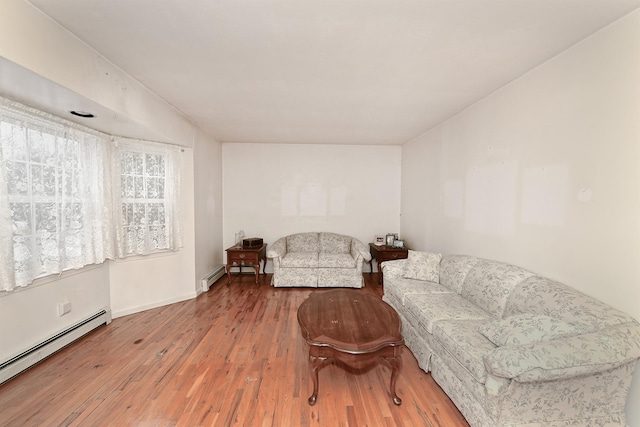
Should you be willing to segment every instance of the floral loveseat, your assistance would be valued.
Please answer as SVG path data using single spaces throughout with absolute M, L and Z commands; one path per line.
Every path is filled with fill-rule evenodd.
M 361 288 L 364 284 L 362 274 L 363 262 L 372 259 L 368 249 L 362 242 L 353 237 L 339 234 L 324 232 L 295 233 L 279 239 L 267 250 L 267 257 L 273 260 L 273 274 L 272 285 L 276 287 L 342 287 Z
M 640 355 L 640 324 L 630 316 L 567 286 L 515 266 L 469 256 L 436 254 L 410 251 L 407 259 L 382 263 L 384 279 L 384 300 L 394 307 L 401 317 L 405 342 L 423 370 L 427 371 L 449 396 L 472 426 L 625 426 L 625 405 L 635 365 Z

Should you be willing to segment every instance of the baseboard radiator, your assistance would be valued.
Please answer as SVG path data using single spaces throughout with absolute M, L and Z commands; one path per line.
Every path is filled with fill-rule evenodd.
M 225 266 L 220 266 L 214 270 L 211 274 L 206 277 L 202 279 L 202 291 L 207 292 L 214 283 L 225 274 Z
M 0 385 L 32 366 L 100 326 L 111 323 L 111 315 L 110 310 L 103 310 L 40 343 L 7 361 L 0 364 Z

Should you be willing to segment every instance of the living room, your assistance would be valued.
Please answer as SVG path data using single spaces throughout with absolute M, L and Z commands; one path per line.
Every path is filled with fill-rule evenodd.
M 115 111 L 121 122 L 101 124 L 103 131 L 182 145 L 182 207 L 184 218 L 184 246 L 179 252 L 106 263 L 38 281 L 34 286 L 0 297 L 0 323 L 22 328 L 1 331 L 0 361 L 106 306 L 117 317 L 195 297 L 201 292 L 200 281 L 224 262 L 224 249 L 234 244 L 234 233 L 241 229 L 249 236 L 260 236 L 268 243 L 296 231 L 323 230 L 348 233 L 367 243 L 377 234 L 397 231 L 411 249 L 466 254 L 512 263 L 565 283 L 640 319 L 640 272 L 636 265 L 640 255 L 640 180 L 638 176 L 640 97 L 636 78 L 640 73 L 640 13 L 637 9 L 544 62 L 453 116 L 400 145 L 279 144 L 275 142 L 258 144 L 223 142 L 215 139 L 123 71 L 25 1 L 9 0 L 0 5 L 0 62 L 3 95 L 45 110 L 68 110 L 63 101 L 79 95 L 85 104 L 71 107 L 99 112 L 95 116 L 112 117 Z M 68 316 L 58 317 L 50 302 L 69 297 L 74 309 Z M 640 407 L 627 404 L 628 424 L 640 424 Z M 636 371 L 628 402 L 640 400 L 640 374 Z

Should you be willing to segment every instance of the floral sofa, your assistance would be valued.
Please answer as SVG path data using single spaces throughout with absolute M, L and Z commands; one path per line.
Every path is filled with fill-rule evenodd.
M 513 265 L 462 255 L 444 255 L 410 251 L 407 259 L 382 263 L 384 279 L 384 300 L 394 307 L 401 317 L 405 342 L 423 370 L 427 371 L 449 396 L 472 426 L 625 426 L 625 405 L 635 365 L 640 356 L 640 324 L 632 317 L 565 285 Z
M 272 285 L 276 287 L 342 287 L 361 288 L 364 284 L 362 274 L 363 262 L 372 259 L 368 249 L 363 243 L 354 237 L 326 232 L 309 232 L 288 235 L 277 240 L 267 251 L 267 257 L 273 260 L 273 274 Z

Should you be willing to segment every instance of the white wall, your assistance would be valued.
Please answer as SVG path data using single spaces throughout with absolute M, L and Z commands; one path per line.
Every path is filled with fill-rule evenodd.
M 102 264 L 81 270 L 65 272 L 60 277 L 40 279 L 29 287 L 16 291 L 9 295 L 0 296 L 0 329 L 0 362 L 5 361 L 77 323 L 104 309 L 109 309 L 109 275 L 107 264 Z M 62 317 L 58 316 L 58 302 L 71 302 L 71 311 Z
M 513 263 L 572 286 L 640 319 L 640 11 L 636 11 L 537 68 L 424 135 L 402 147 L 402 232 L 415 248 L 446 253 L 464 253 Z M 629 425 L 640 425 L 640 372 L 636 372 L 631 394 L 627 408 Z
M 278 144 L 223 144 L 223 241 L 225 249 L 234 244 L 234 234 L 241 229 L 245 231 L 247 237 L 262 237 L 266 243 L 271 244 L 277 239 L 291 233 L 311 231 L 329 231 L 353 236 L 366 243 L 371 242 L 375 234 L 399 231 L 400 185 L 400 147 Z M 266 269 L 271 272 L 271 261 Z
M 195 236 L 195 277 L 198 282 L 211 273 L 218 267 L 222 265 L 223 259 L 222 226 L 222 144 L 212 140 L 205 135 L 199 133 L 194 145 L 195 184 L 195 224 L 197 232 Z

